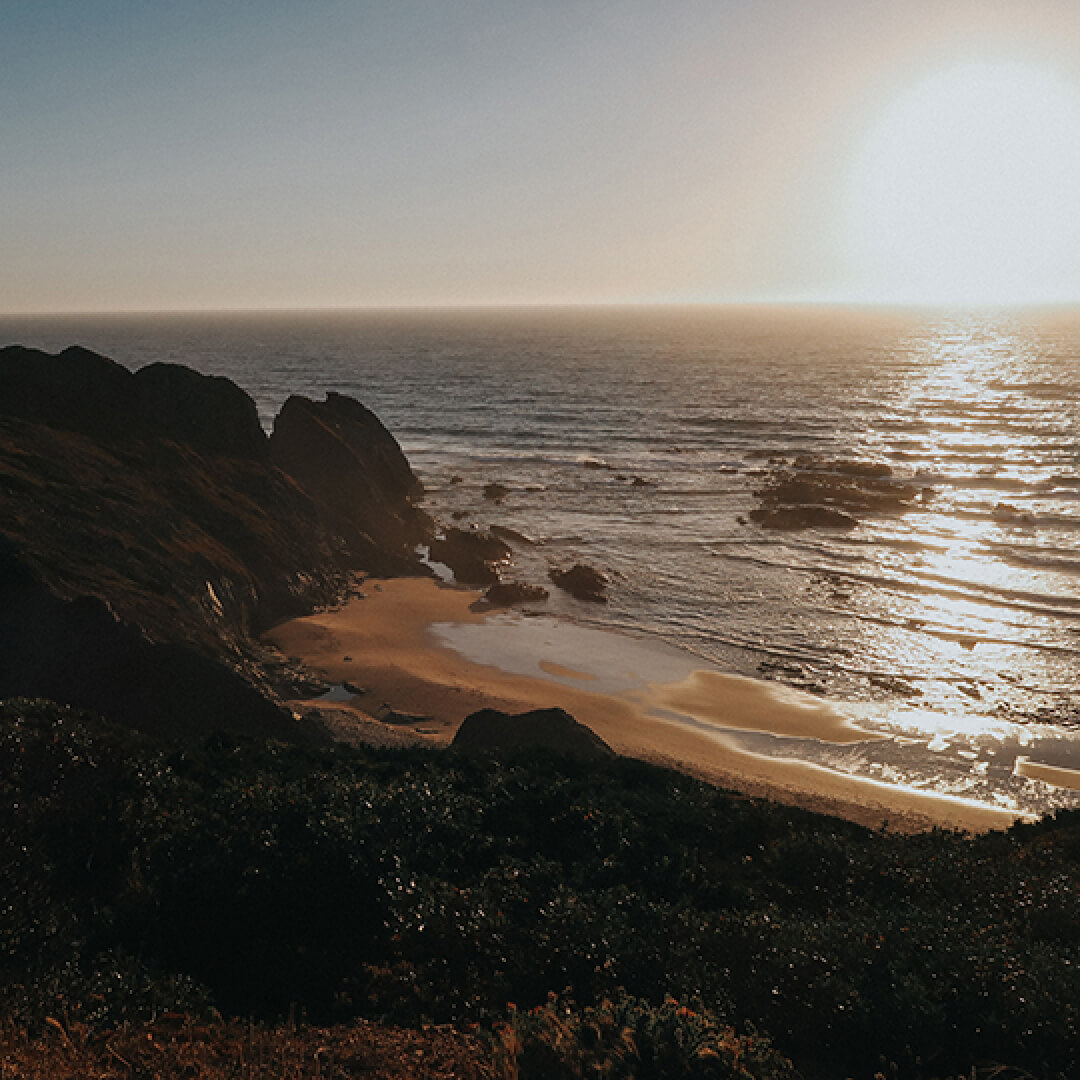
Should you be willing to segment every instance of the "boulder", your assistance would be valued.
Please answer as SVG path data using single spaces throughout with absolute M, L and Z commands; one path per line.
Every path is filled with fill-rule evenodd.
M 501 501 L 510 493 L 510 489 L 504 485 L 498 482 L 487 483 L 483 489 L 483 497 L 488 500 L 497 502 Z
M 451 743 L 452 748 L 469 755 L 489 754 L 498 757 L 509 757 L 530 751 L 547 750 L 582 761 L 597 761 L 614 757 L 612 749 L 590 729 L 559 707 L 512 714 L 485 708 L 466 717 Z
M 579 563 L 567 569 L 552 569 L 549 573 L 550 578 L 556 586 L 582 601 L 594 603 L 603 603 L 607 601 L 605 593 L 608 581 L 606 576 L 592 567 Z

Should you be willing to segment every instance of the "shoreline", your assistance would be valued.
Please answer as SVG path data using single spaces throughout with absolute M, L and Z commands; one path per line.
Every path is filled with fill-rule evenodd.
M 481 593 L 417 577 L 364 581 L 360 593 L 336 609 L 282 623 L 265 633 L 264 639 L 336 685 L 346 682 L 365 692 L 340 700 L 314 699 L 290 703 L 302 711 L 318 711 L 335 737 L 367 742 L 449 744 L 463 717 L 483 707 L 515 712 L 559 705 L 596 733 L 618 753 L 673 768 L 730 790 L 841 817 L 869 826 L 915 831 L 936 827 L 981 831 L 1007 827 L 1018 816 L 1015 812 L 838 773 L 810 763 L 769 758 L 737 748 L 723 738 L 730 729 L 818 738 L 835 744 L 873 738 L 825 702 L 773 684 L 704 669 L 699 661 L 663 645 L 519 612 L 472 610 Z M 390 709 L 396 724 L 379 720 Z

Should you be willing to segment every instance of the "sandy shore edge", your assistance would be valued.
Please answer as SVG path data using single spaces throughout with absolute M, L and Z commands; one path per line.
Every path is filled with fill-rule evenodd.
M 574 668 L 539 659 L 531 675 L 470 659 L 443 643 L 431 627 L 479 625 L 491 615 L 471 609 L 480 594 L 418 578 L 365 581 L 360 594 L 337 609 L 282 623 L 264 635 L 267 641 L 331 682 L 362 688 L 363 693 L 338 702 L 294 702 L 298 708 L 317 709 L 338 737 L 391 744 L 422 739 L 435 744 L 448 744 L 464 716 L 485 706 L 513 712 L 542 707 L 561 706 L 591 728 L 620 754 L 670 766 L 735 791 L 839 816 L 867 825 L 914 831 L 936 826 L 977 831 L 1007 827 L 1016 815 L 1006 811 L 848 776 L 805 763 L 770 759 L 736 749 L 722 738 L 724 727 L 817 737 L 839 742 L 865 737 L 825 703 L 801 700 L 766 683 L 704 670 L 676 682 L 609 692 L 590 688 L 600 673 L 590 670 L 587 655 Z M 655 714 L 657 708 L 693 711 L 698 726 L 664 721 Z M 410 722 L 382 723 L 387 709 L 416 718 Z

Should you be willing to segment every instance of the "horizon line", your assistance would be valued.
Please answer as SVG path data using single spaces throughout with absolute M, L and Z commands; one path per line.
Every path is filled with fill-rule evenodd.
M 837 309 L 870 311 L 979 313 L 1060 310 L 1080 307 L 1080 300 L 1029 301 L 985 303 L 931 302 L 837 299 L 752 298 L 720 300 L 641 300 L 568 302 L 534 301 L 458 303 L 445 303 L 207 307 L 178 307 L 0 311 L 1 319 L 125 317 L 142 316 L 212 316 L 424 313 L 543 311 L 568 311 L 654 309 L 736 309 L 740 308 Z

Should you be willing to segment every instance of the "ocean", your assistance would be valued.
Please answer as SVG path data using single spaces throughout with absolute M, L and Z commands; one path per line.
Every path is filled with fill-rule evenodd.
M 583 561 L 611 577 L 610 603 L 586 606 L 554 590 L 545 610 L 560 619 L 656 641 L 722 670 L 774 681 L 835 703 L 880 738 L 845 746 L 749 733 L 730 735 L 744 749 L 1031 813 L 1080 802 L 1080 769 L 1080 310 L 987 314 L 755 307 L 0 317 L 0 341 L 56 350 L 77 342 L 133 368 L 168 360 L 234 379 L 253 396 L 266 426 L 288 394 L 350 393 L 375 410 L 398 438 L 427 489 L 426 505 L 440 520 L 506 525 L 538 542 L 519 551 L 510 578 L 545 583 L 549 566 Z M 497 481 L 509 490 L 499 503 L 484 498 L 483 487 Z M 807 517 L 803 503 L 815 499 L 827 508 Z

